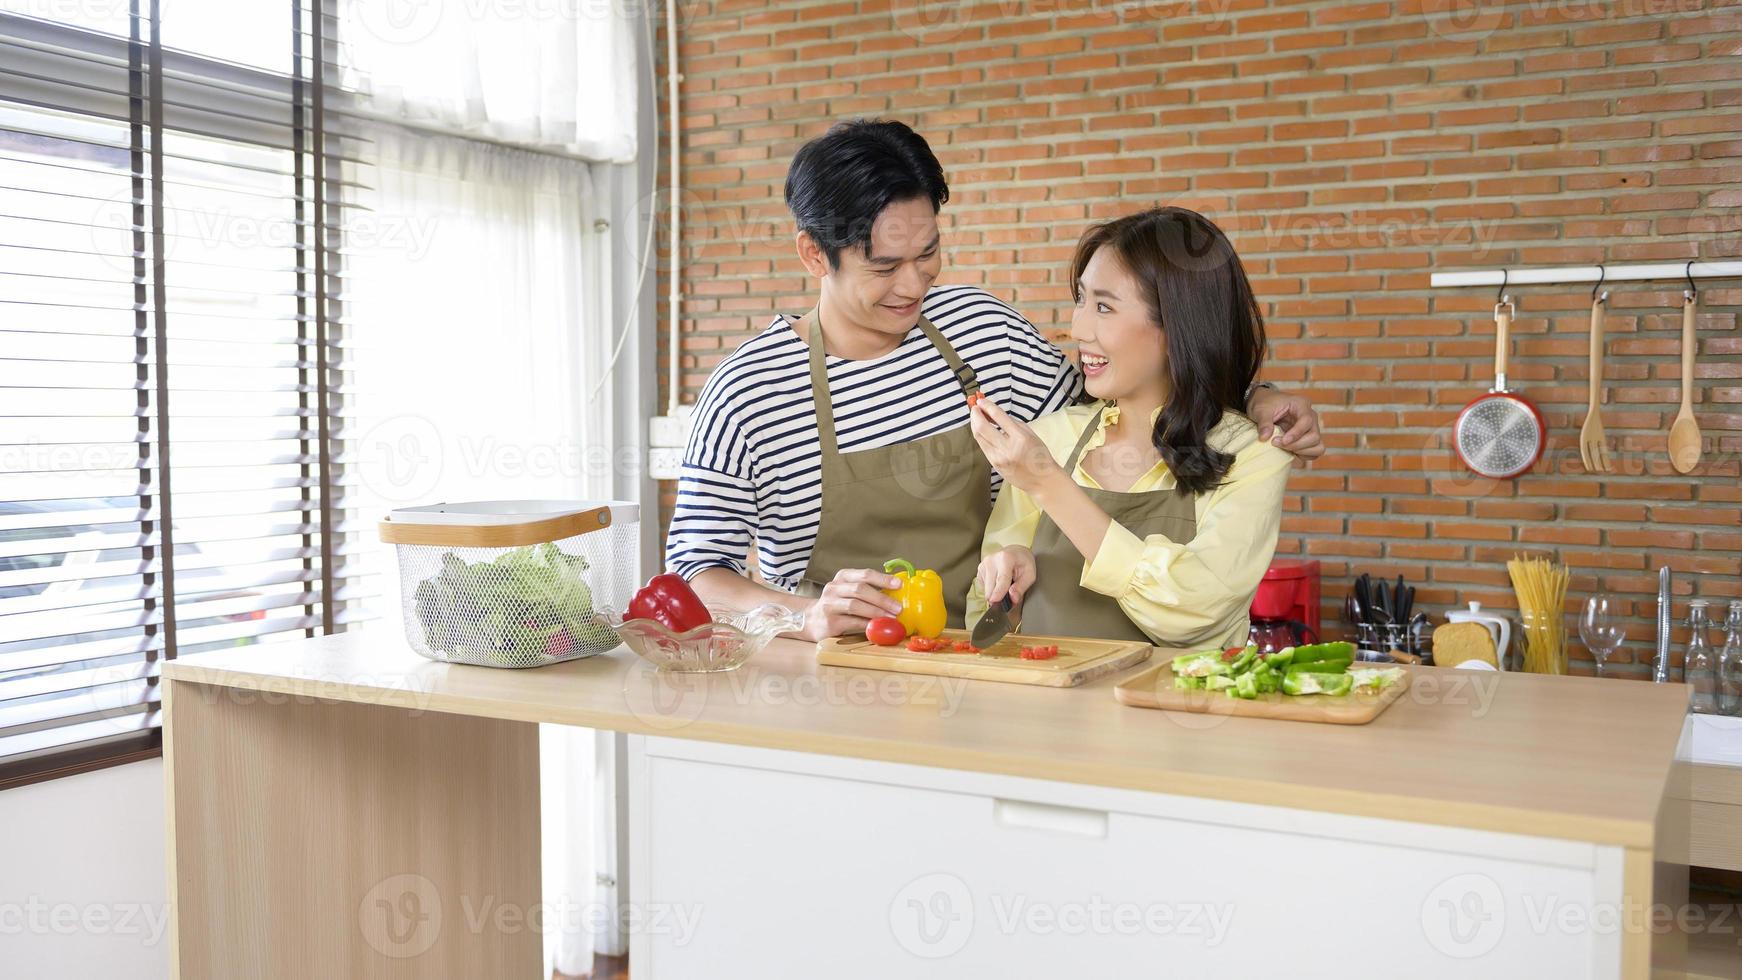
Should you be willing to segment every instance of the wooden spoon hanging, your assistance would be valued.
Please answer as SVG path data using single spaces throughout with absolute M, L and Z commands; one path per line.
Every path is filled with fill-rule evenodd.
M 1668 453 L 1673 466 L 1678 473 L 1689 473 L 1698 465 L 1701 455 L 1701 432 L 1692 412 L 1692 389 L 1695 370 L 1696 350 L 1695 312 L 1697 300 L 1695 292 L 1689 290 L 1684 292 L 1681 356 L 1681 404 L 1668 434 Z

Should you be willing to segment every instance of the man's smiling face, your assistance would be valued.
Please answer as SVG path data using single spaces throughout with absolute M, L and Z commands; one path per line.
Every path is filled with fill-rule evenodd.
M 939 225 L 931 202 L 923 197 L 892 202 L 876 216 L 866 248 L 843 248 L 838 255 L 838 266 L 828 273 L 830 295 L 836 308 L 861 328 L 902 336 L 916 324 L 924 297 L 942 269 Z

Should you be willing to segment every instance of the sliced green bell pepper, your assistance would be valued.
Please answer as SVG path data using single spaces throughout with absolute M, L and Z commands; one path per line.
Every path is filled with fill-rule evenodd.
M 1256 699 L 1258 692 L 1255 674 L 1250 673 L 1237 675 L 1235 686 L 1228 692 L 1236 697 L 1243 699 Z
M 1257 659 L 1257 646 L 1248 646 L 1229 664 L 1229 673 L 1239 676 L 1246 672 Z
M 1313 694 L 1323 694 L 1333 696 L 1341 696 L 1349 693 L 1353 685 L 1353 678 L 1346 673 L 1313 673 L 1309 672 L 1297 673 L 1292 672 L 1283 678 L 1282 689 L 1284 694 L 1298 696 Z
M 1344 672 L 1350 667 L 1352 660 L 1339 658 L 1306 663 L 1295 663 L 1286 668 L 1287 674 L 1304 673 L 1337 673 Z
M 1295 646 L 1291 664 L 1302 664 L 1335 659 L 1344 659 L 1353 660 L 1355 649 L 1354 644 L 1344 641 Z

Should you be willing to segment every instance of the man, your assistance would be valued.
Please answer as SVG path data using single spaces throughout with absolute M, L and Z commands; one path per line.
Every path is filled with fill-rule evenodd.
M 667 566 L 685 577 L 711 607 L 746 609 L 771 600 L 805 611 L 804 635 L 815 639 L 862 630 L 870 618 L 899 612 L 899 604 L 881 590 L 897 585 L 884 561 L 901 557 L 943 576 L 952 625 L 961 625 L 964 599 L 978 563 L 981 538 L 999 484 L 969 432 L 969 399 L 983 395 L 1023 422 L 1059 409 L 1080 397 L 1084 381 L 1074 365 L 1015 310 L 975 286 L 932 287 L 943 266 L 937 213 L 949 197 L 943 170 L 923 138 L 898 122 L 857 120 L 842 123 L 800 149 L 789 170 L 784 197 L 797 222 L 797 256 L 819 286 L 816 308 L 797 319 L 780 315 L 717 366 L 698 400 L 667 543 Z M 1303 459 L 1322 455 L 1317 416 L 1307 400 L 1269 389 L 1254 388 L 1247 406 L 1265 438 Z M 745 574 L 753 541 L 764 586 Z

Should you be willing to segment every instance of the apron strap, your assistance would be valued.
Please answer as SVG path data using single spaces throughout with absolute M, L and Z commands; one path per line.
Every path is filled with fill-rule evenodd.
M 826 466 L 839 453 L 827 380 L 824 347 L 817 311 L 814 307 L 808 315 L 811 321 L 809 331 L 809 371 L 813 394 L 814 410 L 817 421 L 821 456 Z
M 824 346 L 817 307 L 809 313 L 809 370 L 819 434 L 819 443 L 822 455 L 825 461 L 839 454 L 831 401 L 827 381 Z M 922 316 L 917 324 L 954 374 L 965 396 L 970 397 L 979 392 L 976 373 L 961 358 L 932 322 Z
M 1082 453 L 1092 435 L 1098 431 L 1100 422 L 1105 408 L 1105 402 L 1097 406 L 1096 411 L 1082 432 L 1064 465 L 1065 472 L 1073 477 Z
M 918 321 L 919 326 L 952 370 L 965 396 L 970 398 L 980 391 L 974 370 L 964 362 L 931 321 L 923 316 Z

